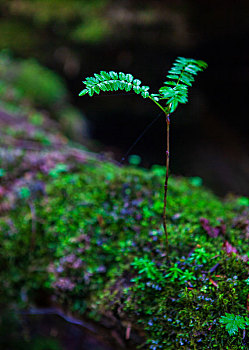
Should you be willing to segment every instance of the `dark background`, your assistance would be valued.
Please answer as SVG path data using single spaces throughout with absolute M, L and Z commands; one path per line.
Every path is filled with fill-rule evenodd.
M 221 195 L 231 192 L 243 195 L 249 195 L 249 169 L 248 146 L 249 51 L 248 47 L 249 29 L 249 1 L 199 1 L 189 0 L 159 1 L 97 0 L 91 1 L 35 0 L 0 1 L 1 18 L 0 23 L 0 49 L 8 49 L 17 58 L 26 58 L 33 57 L 64 77 L 71 96 L 71 102 L 82 111 L 82 116 L 88 120 L 88 136 L 96 141 L 92 149 L 102 152 L 112 152 L 116 159 L 120 160 L 132 143 L 159 112 L 152 103 L 137 96 L 103 94 L 92 98 L 77 96 L 83 88 L 81 81 L 86 77 L 101 70 L 117 70 L 131 73 L 156 92 L 164 82 L 168 70 L 177 56 L 189 57 L 206 61 L 209 66 L 207 70 L 199 75 L 189 95 L 189 103 L 178 107 L 171 120 L 171 174 L 202 177 L 205 184 Z M 141 155 L 141 166 L 148 167 L 154 164 L 165 164 L 165 123 L 162 117 L 150 129 L 130 153 Z

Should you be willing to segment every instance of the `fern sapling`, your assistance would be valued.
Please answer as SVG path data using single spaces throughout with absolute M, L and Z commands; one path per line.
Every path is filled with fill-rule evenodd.
M 188 58 L 178 57 L 169 71 L 167 76 L 168 80 L 164 84 L 157 93 L 152 94 L 149 92 L 150 88 L 149 86 L 144 86 L 139 79 L 134 79 L 133 74 L 126 74 L 122 72 L 117 73 L 113 71 L 107 72 L 102 70 L 99 74 L 95 73 L 93 77 L 87 77 L 83 83 L 85 84 L 85 88 L 80 92 L 79 96 L 87 95 L 92 96 L 101 92 L 124 90 L 124 91 L 128 92 L 132 91 L 137 94 L 149 99 L 154 103 L 163 111 L 166 123 L 167 136 L 166 153 L 166 168 L 164 190 L 163 224 L 166 241 L 166 251 L 168 256 L 169 250 L 168 245 L 168 236 L 166 220 L 167 196 L 169 169 L 169 157 L 170 159 L 169 148 L 170 116 L 176 109 L 179 104 L 186 104 L 188 101 L 188 88 L 191 87 L 194 80 L 194 76 L 205 69 L 207 65 L 204 61 Z

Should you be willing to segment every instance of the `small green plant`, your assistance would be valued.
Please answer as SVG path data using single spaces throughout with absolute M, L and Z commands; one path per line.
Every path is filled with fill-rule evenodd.
M 159 107 L 165 116 L 167 132 L 166 161 L 166 168 L 164 190 L 163 224 L 166 240 L 166 248 L 167 256 L 169 255 L 167 226 L 166 221 L 167 194 L 169 171 L 169 157 L 170 159 L 169 146 L 170 116 L 176 109 L 179 103 L 184 104 L 188 103 L 188 88 L 191 87 L 194 80 L 194 76 L 205 69 L 207 65 L 204 61 L 188 58 L 178 57 L 169 71 L 167 76 L 168 80 L 164 84 L 159 90 L 158 93 L 152 94 L 149 91 L 151 87 L 143 85 L 139 79 L 134 79 L 133 74 L 126 74 L 122 72 L 117 73 L 113 71 L 107 72 L 102 70 L 99 74 L 95 73 L 93 77 L 87 77 L 83 83 L 85 84 L 85 88 L 80 92 L 79 96 L 87 95 L 92 96 L 101 92 L 124 90 L 128 92 L 132 91 L 144 98 L 148 98 Z
M 142 258 L 135 257 L 134 261 L 130 264 L 133 265 L 135 269 L 137 269 L 139 274 L 143 274 L 147 278 L 151 280 L 163 281 L 163 277 L 161 273 L 158 269 L 155 263 L 150 259 L 146 256 L 145 256 Z
M 193 273 L 194 272 L 192 272 L 187 269 L 187 271 L 186 269 L 180 279 L 181 281 L 186 282 L 194 280 L 196 280 L 196 278 Z
M 206 251 L 204 247 L 197 247 L 193 253 L 191 255 L 188 260 L 193 261 L 197 265 L 201 264 L 205 264 L 213 258 L 213 255 L 207 252 Z
M 179 268 L 178 269 L 178 265 L 176 262 L 174 265 L 169 268 L 169 271 L 167 275 L 166 274 L 166 278 L 169 277 L 169 280 L 173 282 L 178 279 L 183 275 L 183 271 Z
M 165 277 L 169 279 L 169 281 L 173 282 L 176 280 L 177 280 L 181 283 L 185 283 L 186 281 L 188 282 L 192 280 L 196 280 L 196 278 L 193 273 L 187 269 L 186 270 L 182 270 L 179 268 L 177 263 L 176 263 L 170 267 L 168 271 L 168 273 Z
M 244 330 L 246 326 L 249 326 L 249 318 L 236 315 L 228 313 L 226 313 L 226 315 L 221 317 L 220 319 L 220 323 L 225 325 L 226 327 L 227 332 L 228 330 L 229 335 L 233 335 L 237 333 L 239 328 L 243 330 Z

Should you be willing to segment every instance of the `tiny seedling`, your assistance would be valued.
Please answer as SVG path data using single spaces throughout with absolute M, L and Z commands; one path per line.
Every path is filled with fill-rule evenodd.
M 179 268 L 178 269 L 178 265 L 176 262 L 174 265 L 169 268 L 169 272 L 168 273 L 165 277 L 169 277 L 169 280 L 173 282 L 178 279 L 183 275 L 183 271 Z
M 149 256 L 145 256 L 142 258 L 135 257 L 134 261 L 130 264 L 133 265 L 135 269 L 137 269 L 139 274 L 141 275 L 142 273 L 147 278 L 151 280 L 163 281 L 163 276 L 159 270 L 158 269 L 156 265 L 152 260 L 147 257 Z M 136 279 L 140 279 L 139 277 Z
M 225 316 L 221 316 L 221 317 L 219 320 L 221 324 L 225 325 L 227 332 L 228 330 L 229 335 L 233 335 L 237 333 L 239 328 L 243 330 L 247 327 L 245 326 L 249 326 L 249 318 L 238 315 L 230 314 L 231 313 L 226 313 Z
M 168 79 L 155 95 L 149 92 L 150 88 L 149 86 L 144 86 L 139 79 L 134 79 L 133 74 L 126 74 L 122 72 L 117 73 L 113 71 L 107 72 L 102 70 L 99 74 L 95 73 L 93 77 L 87 77 L 83 83 L 85 84 L 85 88 L 80 92 L 79 96 L 87 95 L 92 96 L 101 92 L 124 90 L 124 91 L 128 92 L 132 91 L 146 99 L 147 98 L 157 105 L 162 111 L 166 121 L 167 138 L 166 149 L 166 168 L 164 190 L 163 224 L 166 241 L 166 249 L 167 257 L 169 254 L 167 224 L 166 219 L 167 197 L 169 170 L 169 157 L 170 159 L 169 146 L 170 116 L 176 109 L 179 104 L 186 104 L 188 101 L 188 88 L 191 87 L 194 80 L 194 76 L 205 69 L 207 65 L 204 61 L 188 58 L 178 57 L 169 71 L 167 77 Z

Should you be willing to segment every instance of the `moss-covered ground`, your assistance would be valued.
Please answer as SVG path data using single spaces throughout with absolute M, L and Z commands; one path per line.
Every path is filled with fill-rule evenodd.
M 169 183 L 168 224 L 170 247 L 170 263 L 167 262 L 161 216 L 162 210 L 162 189 L 164 168 L 154 166 L 151 171 L 128 167 L 120 168 L 113 164 L 95 159 L 86 159 L 80 163 L 72 158 L 56 163 L 49 169 L 41 166 L 25 173 L 15 184 L 2 202 L 2 207 L 9 205 L 7 212 L 3 210 L 0 221 L 1 241 L 0 253 L 1 265 L 0 279 L 3 284 L 3 298 L 24 307 L 35 300 L 40 292 L 56 297 L 56 302 L 71 310 L 98 320 L 104 315 L 114 318 L 126 328 L 131 328 L 131 333 L 145 331 L 145 340 L 149 349 L 246 349 L 247 332 L 240 330 L 231 337 L 218 320 L 227 313 L 246 317 L 248 312 L 248 245 L 246 208 L 242 201 L 237 199 L 222 201 L 198 184 L 197 179 L 171 178 Z M 2 183 L 8 183 L 9 170 L 2 161 Z

